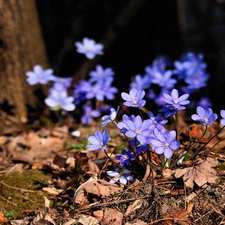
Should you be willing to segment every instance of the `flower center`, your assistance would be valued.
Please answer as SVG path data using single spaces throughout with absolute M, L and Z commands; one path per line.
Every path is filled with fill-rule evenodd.
M 178 103 L 178 99 L 174 99 L 174 103 L 177 104 Z
M 137 104 L 137 100 L 134 99 L 133 102 L 135 104 Z
M 169 143 L 166 143 L 164 144 L 166 148 L 167 147 L 169 146 Z
M 206 122 L 209 122 L 208 118 L 204 118 L 202 119 Z
M 99 145 L 101 147 L 104 145 L 103 142 L 100 142 Z
M 141 130 L 136 130 L 136 133 L 139 134 L 141 133 Z

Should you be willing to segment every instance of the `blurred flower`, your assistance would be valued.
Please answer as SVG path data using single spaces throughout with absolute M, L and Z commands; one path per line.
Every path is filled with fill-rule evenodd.
M 221 118 L 221 123 L 224 127 L 225 125 L 225 110 L 221 110 L 220 112 L 222 119 Z
M 151 121 L 152 122 L 151 126 L 152 128 L 150 129 L 154 129 L 157 128 L 159 130 L 161 130 L 163 127 L 164 129 L 163 124 L 165 124 L 169 121 L 165 119 L 164 118 L 162 114 L 163 113 L 158 113 L 155 117 L 154 115 L 150 110 L 148 114 Z
M 144 97 L 145 93 L 145 91 L 143 90 L 139 90 L 139 91 L 133 88 L 129 92 L 129 94 L 128 94 L 124 92 L 121 93 L 121 95 L 122 99 L 125 101 L 123 104 L 129 107 L 141 107 L 145 105 L 146 101 L 141 99 Z
M 213 113 L 212 109 L 207 107 L 205 109 L 204 107 L 198 106 L 196 112 L 197 110 L 197 114 L 196 114 L 191 115 L 191 118 L 195 121 L 203 123 L 205 125 L 211 125 L 217 118 L 218 117 L 216 113 Z
M 99 82 L 107 80 L 107 79 L 112 77 L 115 73 L 112 69 L 113 68 L 109 68 L 103 69 L 104 68 L 100 65 L 96 65 L 96 69 L 95 71 L 91 71 L 89 75 L 90 75 L 90 77 L 89 81 L 92 82 Z
M 67 88 L 71 87 L 72 81 L 72 77 L 66 77 L 68 78 L 54 76 L 53 77 L 52 81 L 56 84 L 58 84 L 62 85 L 66 88 Z
M 123 168 L 121 171 L 118 169 L 117 169 L 114 171 L 107 171 L 107 173 L 110 177 L 114 177 L 108 182 L 112 183 L 116 183 L 118 181 L 123 184 L 126 185 L 128 181 L 133 181 L 133 176 L 131 175 L 131 171 L 130 171 L 127 169 Z
M 84 126 L 85 124 L 90 125 L 92 123 L 92 119 L 95 118 L 99 117 L 100 116 L 100 112 L 97 110 L 92 109 L 92 106 L 90 105 L 85 105 L 84 107 L 83 105 L 83 110 L 84 112 L 81 118 L 81 122 Z
M 136 155 L 132 154 L 132 150 L 129 150 L 127 151 L 123 149 L 122 152 L 122 154 L 118 156 L 119 155 L 115 156 L 115 159 L 120 160 L 120 166 L 128 165 L 133 158 L 135 158 L 135 156 Z
M 75 110 L 75 104 L 73 103 L 74 99 L 72 96 L 68 96 L 66 91 L 59 92 L 57 91 L 52 91 L 48 97 L 44 100 L 47 105 L 53 110 L 58 110 L 62 108 L 63 110 L 67 111 L 71 111 Z
M 119 90 L 115 87 L 110 86 L 112 85 L 113 78 L 112 80 L 112 78 L 108 78 L 108 80 L 103 81 L 105 82 L 100 83 L 101 89 L 103 91 L 104 95 L 105 98 L 109 100 L 113 100 L 115 97 L 115 95 L 118 91 Z
M 186 105 L 190 103 L 190 101 L 186 99 L 189 97 L 189 94 L 187 94 L 181 95 L 179 98 L 179 94 L 177 90 L 178 89 L 173 89 L 171 93 L 171 95 L 164 93 L 166 94 L 162 94 L 164 95 L 164 100 L 167 104 L 171 105 L 178 110 L 182 110 L 186 108 L 182 105 Z
M 152 149 L 158 154 L 165 154 L 163 155 L 167 158 L 171 158 L 173 153 L 172 150 L 176 150 L 178 149 L 180 145 L 179 141 L 176 141 L 176 132 L 172 130 L 173 131 L 167 132 L 161 132 L 157 129 L 155 129 L 151 138 Z
M 114 121 L 115 121 L 117 115 L 120 107 L 118 106 L 116 111 L 114 108 L 111 108 L 110 110 L 110 114 L 108 115 L 103 116 L 102 118 L 102 122 L 100 126 L 100 128 L 104 127 L 105 126 Z
M 133 88 L 135 88 L 137 90 L 141 90 L 148 89 L 150 87 L 151 83 L 151 82 L 148 75 L 146 75 L 142 77 L 141 75 L 137 74 L 134 79 L 134 80 L 130 85 L 131 90 Z
M 33 67 L 33 71 L 28 71 L 25 73 L 27 77 L 26 81 L 31 85 L 40 84 L 46 84 L 50 81 L 52 80 L 53 76 L 53 71 L 52 69 L 48 69 L 44 70 L 41 65 L 36 65 Z
M 173 78 L 172 79 L 173 72 L 170 70 L 163 72 L 157 72 L 155 73 L 153 79 L 152 77 L 151 82 L 160 86 L 160 87 L 164 87 L 165 89 L 165 87 L 169 89 L 173 88 L 174 86 L 177 82 L 177 80 Z
M 210 99 L 206 98 L 202 97 L 202 99 L 201 97 L 198 103 L 199 106 L 206 107 L 211 107 L 212 105 L 212 103 L 208 100 Z
M 80 42 L 75 42 L 75 46 L 77 47 L 77 52 L 82 54 L 86 54 L 84 55 L 89 59 L 93 59 L 97 54 L 101 55 L 103 54 L 102 49 L 103 49 L 103 45 L 101 44 L 97 44 L 95 40 L 87 38 L 86 36 L 84 39 L 83 37 L 82 43 Z
M 111 139 L 108 134 L 108 131 L 107 130 L 103 131 L 103 132 L 102 134 L 99 130 L 95 130 L 94 134 L 93 136 L 89 136 L 88 139 L 88 140 L 90 143 L 87 147 L 89 148 L 87 149 L 91 151 L 94 150 L 103 150 L 105 149 L 107 144 Z

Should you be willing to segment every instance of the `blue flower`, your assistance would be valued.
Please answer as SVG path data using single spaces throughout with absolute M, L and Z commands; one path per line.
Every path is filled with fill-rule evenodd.
M 132 116 L 132 120 L 129 119 L 123 122 L 119 122 L 117 125 L 117 127 L 122 131 L 120 132 L 125 133 L 126 136 L 130 138 L 135 138 L 135 137 L 141 142 L 146 142 L 146 138 L 150 135 L 152 131 L 149 128 L 151 124 L 151 123 L 150 119 L 149 119 L 142 121 L 141 117 L 139 115 L 133 118 Z
M 46 84 L 53 79 L 53 71 L 52 69 L 48 69 L 44 70 L 40 65 L 35 65 L 33 69 L 33 71 L 28 71 L 25 73 L 27 77 L 26 81 L 31 85 L 40 84 Z
M 133 88 L 129 92 L 129 94 L 128 94 L 124 92 L 121 93 L 121 95 L 122 99 L 125 101 L 123 104 L 129 107 L 141 107 L 145 105 L 146 101 L 141 99 L 144 97 L 145 93 L 145 91 L 143 90 L 139 90 L 139 91 Z
M 161 87 L 167 88 L 170 89 L 174 87 L 174 86 L 177 82 L 177 80 L 173 78 L 172 79 L 173 72 L 170 70 L 163 72 L 157 72 L 155 73 L 153 78 L 151 80 L 152 83 L 157 84 Z
M 66 91 L 62 91 L 60 92 L 53 90 L 48 97 L 44 100 L 47 106 L 48 105 L 53 110 L 58 110 L 62 108 L 63 110 L 67 111 L 71 111 L 75 110 L 74 98 L 71 96 L 68 97 Z
M 100 83 L 100 85 L 101 89 L 104 94 L 104 97 L 109 100 L 113 100 L 115 98 L 115 94 L 119 91 L 118 90 L 116 87 L 112 87 L 111 85 L 113 80 L 112 78 L 108 78 L 108 80 L 106 80 Z
M 194 90 L 199 89 L 206 86 L 207 85 L 206 81 L 207 82 L 209 75 L 205 72 L 199 72 L 185 78 L 184 81 L 188 84 L 187 88 L 191 90 L 194 89 Z
M 212 109 L 207 107 L 206 108 L 199 106 L 198 105 L 196 112 L 197 110 L 197 114 L 193 114 L 191 117 L 194 121 L 203 123 L 205 125 L 211 125 L 217 118 L 218 117 L 216 113 L 213 113 Z
M 130 140 L 130 144 L 133 146 L 135 146 L 137 151 L 137 155 L 141 155 L 140 154 L 147 151 L 148 150 L 150 141 L 149 140 L 149 143 L 147 139 L 146 143 L 141 142 L 137 140 Z M 150 140 L 149 137 L 148 139 Z
M 166 105 L 165 107 L 159 110 L 159 112 L 160 112 L 164 113 L 164 117 L 167 118 L 171 115 L 175 115 L 177 113 L 177 109 L 172 105 Z
M 90 143 L 87 147 L 89 148 L 87 149 L 91 151 L 94 150 L 102 150 L 106 149 L 106 146 L 107 144 L 111 139 L 108 134 L 108 131 L 107 130 L 103 131 L 103 132 L 102 134 L 99 130 L 95 130 L 94 134 L 93 136 L 89 136 L 88 139 L 88 140 Z
M 202 97 L 202 99 L 201 97 L 198 103 L 199 106 L 206 107 L 211 107 L 212 105 L 212 103 L 208 100 L 210 99 L 206 98 Z
M 116 111 L 114 108 L 111 108 L 110 110 L 110 114 L 108 115 L 103 116 L 102 119 L 103 122 L 101 123 L 100 128 L 104 127 L 105 126 L 114 121 L 115 121 L 117 115 L 120 107 L 118 107 Z
M 148 75 L 146 75 L 142 77 L 141 75 L 137 74 L 134 79 L 134 83 L 133 81 L 130 85 L 131 90 L 132 88 L 136 88 L 134 89 L 139 90 L 148 89 L 150 87 L 151 83 L 151 82 Z
M 152 121 L 151 128 L 152 126 L 151 130 L 152 129 L 158 128 L 156 129 L 160 130 L 164 128 L 163 125 L 164 123 L 165 125 L 168 121 L 165 119 L 163 117 L 162 113 L 158 113 L 155 117 L 154 115 L 151 111 L 148 113 L 150 120 Z
M 117 169 L 114 171 L 107 171 L 107 173 L 110 177 L 114 177 L 108 182 L 112 183 L 116 183 L 118 181 L 123 184 L 126 185 L 128 181 L 133 181 L 133 176 L 131 175 L 131 171 L 130 171 L 127 169 L 123 168 L 122 170 Z
M 103 69 L 104 68 L 100 65 L 96 65 L 96 69 L 95 71 L 91 71 L 89 75 L 90 75 L 90 79 L 88 80 L 91 82 L 96 82 L 105 81 L 109 78 L 113 78 L 111 77 L 116 73 L 111 69 L 113 68 L 109 68 Z
M 152 148 L 158 154 L 165 154 L 163 155 L 167 158 L 171 158 L 173 153 L 173 150 L 177 150 L 178 149 L 180 145 L 179 141 L 176 141 L 176 133 L 175 131 L 165 132 L 161 132 L 157 129 L 155 129 L 152 136 L 151 140 Z
M 92 123 L 92 119 L 95 118 L 99 117 L 100 116 L 100 112 L 97 110 L 93 110 L 91 105 L 86 105 L 84 106 L 83 107 L 84 113 L 81 118 L 81 122 L 84 126 L 85 124 L 90 125 Z
M 82 43 L 80 42 L 75 42 L 75 46 L 77 47 L 77 52 L 82 54 L 86 54 L 84 55 L 89 59 L 93 59 L 97 54 L 101 55 L 103 54 L 102 49 L 103 49 L 103 45 L 101 44 L 97 44 L 95 40 L 87 38 L 86 36 L 85 39 L 84 37 Z
M 128 165 L 133 158 L 135 158 L 135 156 L 136 155 L 132 154 L 132 150 L 129 150 L 127 151 L 123 149 L 122 152 L 122 154 L 118 156 L 119 155 L 115 156 L 115 159 L 120 160 L 120 166 Z
M 164 93 L 166 94 L 162 94 L 164 95 L 164 100 L 167 104 L 171 105 L 178 110 L 182 110 L 186 108 L 183 106 L 186 105 L 190 103 L 190 101 L 186 99 L 189 97 L 189 94 L 187 94 L 181 95 L 179 98 L 179 94 L 177 89 L 173 89 L 171 93 L 171 95 Z
M 221 110 L 220 112 L 222 119 L 221 118 L 221 123 L 224 127 L 225 125 L 225 110 Z

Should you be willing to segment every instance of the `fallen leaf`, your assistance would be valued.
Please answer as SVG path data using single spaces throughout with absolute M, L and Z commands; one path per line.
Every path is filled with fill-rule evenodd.
M 5 224 L 3 223 L 8 223 L 8 221 L 7 217 L 5 217 L 3 213 L 0 213 L 0 223 Z
M 115 184 L 113 184 L 109 182 L 103 180 L 97 179 L 97 177 L 98 176 L 94 175 L 87 181 L 81 185 L 79 186 L 74 195 L 74 203 L 82 204 L 86 202 L 87 202 L 87 194 L 91 194 L 101 197 L 99 196 L 105 197 L 118 192 L 121 191 L 121 188 Z
M 93 225 L 99 225 L 99 221 L 95 218 L 91 216 L 84 215 L 80 215 L 80 217 L 78 221 L 80 223 L 84 225 L 90 225 L 88 224 Z
M 183 182 L 184 180 L 186 186 L 190 188 L 193 188 L 195 183 L 200 187 L 207 183 L 216 183 L 216 181 L 218 177 L 217 175 L 217 171 L 213 168 L 212 167 L 216 166 L 218 162 L 216 159 L 212 158 L 208 158 L 205 160 L 199 160 L 197 165 L 194 166 L 181 169 L 178 168 L 175 172 L 175 177 L 178 178 L 182 177 L 183 175 Z
M 128 206 L 128 207 L 124 215 L 124 216 L 128 216 L 132 213 L 133 213 L 137 210 L 147 205 L 148 204 L 146 200 L 142 199 L 138 199 L 134 201 L 135 202 Z
M 104 208 L 106 209 L 95 211 L 94 210 L 93 215 L 97 218 L 101 225 L 122 225 L 123 214 L 120 212 L 114 209 L 108 208 Z

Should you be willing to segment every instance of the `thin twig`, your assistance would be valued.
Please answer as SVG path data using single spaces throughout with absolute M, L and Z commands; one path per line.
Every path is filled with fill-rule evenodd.
M 0 183 L 9 188 L 16 189 L 14 190 L 19 190 L 23 192 L 36 193 L 36 191 L 30 190 L 25 189 L 21 188 L 14 187 L 7 184 L 2 181 Z

